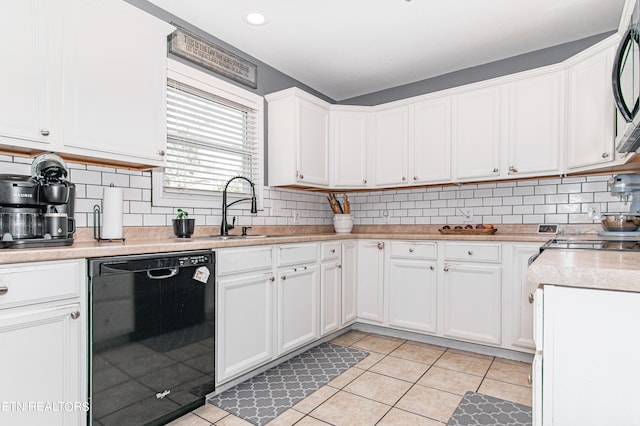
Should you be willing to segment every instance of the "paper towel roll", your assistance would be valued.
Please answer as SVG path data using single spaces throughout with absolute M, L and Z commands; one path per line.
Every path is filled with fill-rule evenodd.
M 106 239 L 119 239 L 123 237 L 123 189 L 115 187 L 105 187 L 102 206 L 102 233 L 101 238 Z

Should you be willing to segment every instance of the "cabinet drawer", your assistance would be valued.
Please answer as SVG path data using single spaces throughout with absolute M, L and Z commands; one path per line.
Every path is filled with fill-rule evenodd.
M 391 242 L 391 257 L 398 258 L 432 259 L 436 259 L 437 248 L 435 243 L 421 242 L 411 242 L 405 241 L 399 242 Z
M 322 243 L 321 248 L 321 261 L 331 260 L 335 260 L 340 258 L 341 249 L 340 248 L 341 244 L 338 242 L 331 242 L 329 243 Z
M 246 248 L 238 249 L 226 249 L 217 251 L 217 275 L 220 276 L 247 272 L 265 270 L 271 269 L 273 264 L 272 253 L 272 246 L 247 249 Z
M 467 261 L 480 262 L 486 262 L 499 263 L 501 260 L 501 248 L 500 244 L 484 244 L 462 243 L 445 243 L 444 247 L 445 251 L 444 256 L 445 260 Z
M 304 263 L 317 262 L 317 244 L 301 244 L 299 245 L 283 245 L 278 247 L 278 267 L 283 266 L 294 265 Z
M 3 309 L 26 305 L 79 297 L 81 285 L 86 285 L 85 260 L 73 260 L 75 261 L 39 262 L 0 266 L 0 309 Z

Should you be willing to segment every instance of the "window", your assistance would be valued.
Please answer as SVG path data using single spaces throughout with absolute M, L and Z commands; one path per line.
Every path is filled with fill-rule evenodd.
M 220 207 L 216 196 L 220 196 L 228 180 L 235 176 L 245 176 L 254 182 L 260 207 L 262 203 L 263 119 L 262 109 L 264 100 L 259 96 L 181 63 L 169 59 L 167 94 L 167 130 L 166 165 L 163 172 L 153 172 L 153 204 L 157 206 Z M 251 194 L 250 184 L 242 179 L 237 179 L 228 186 L 228 193 Z

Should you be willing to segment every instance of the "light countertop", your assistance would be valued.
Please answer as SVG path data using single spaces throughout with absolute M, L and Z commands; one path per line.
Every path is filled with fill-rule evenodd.
M 597 250 L 562 249 L 544 250 L 528 270 L 528 280 L 537 286 L 543 284 L 549 284 L 565 286 L 625 291 L 640 292 L 640 252 L 632 252 Z
M 93 240 L 89 229 L 80 229 L 72 246 L 60 247 L 18 249 L 0 249 L 0 264 L 67 259 L 181 251 L 278 244 L 354 239 L 426 240 L 430 241 L 447 240 L 483 242 L 499 241 L 520 242 L 538 242 L 542 244 L 551 237 L 529 232 L 523 229 L 505 228 L 492 235 L 444 235 L 437 232 L 437 228 L 417 229 L 399 226 L 356 229 L 351 234 L 337 234 L 332 232 L 332 227 L 321 227 L 305 228 L 306 233 L 289 233 L 293 227 L 274 229 L 264 228 L 252 229 L 254 234 L 268 234 L 269 238 L 256 238 L 225 240 L 224 241 L 206 236 L 216 235 L 216 227 L 208 227 L 189 239 L 174 238 L 169 227 L 147 228 L 142 227 L 126 232 L 126 241 L 100 242 Z

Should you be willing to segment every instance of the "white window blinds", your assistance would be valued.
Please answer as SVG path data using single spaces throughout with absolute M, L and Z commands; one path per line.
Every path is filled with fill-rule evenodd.
M 167 90 L 167 164 L 164 170 L 164 191 L 178 193 L 200 193 L 204 194 L 223 190 L 226 183 L 230 178 L 240 175 L 249 178 L 257 185 L 261 183 L 258 164 L 259 158 L 257 127 L 257 112 L 250 108 L 216 96 L 173 80 L 169 80 Z M 250 193 L 250 186 L 245 180 L 237 179 L 229 187 L 229 192 Z

